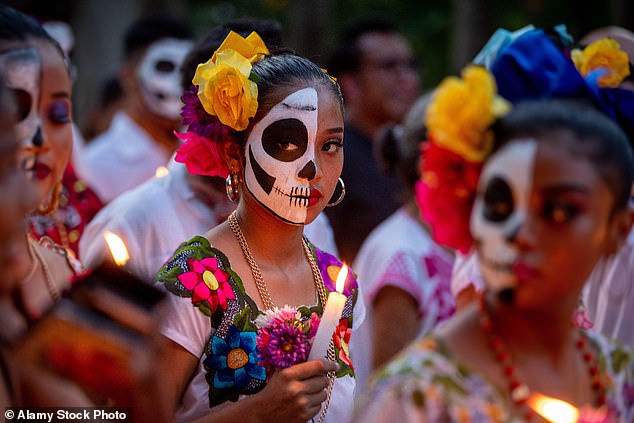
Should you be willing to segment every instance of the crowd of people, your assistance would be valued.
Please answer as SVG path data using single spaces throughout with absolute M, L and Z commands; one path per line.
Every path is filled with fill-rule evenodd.
M 273 20 L 243 18 L 218 25 L 196 40 L 187 24 L 171 18 L 144 18 L 131 25 L 123 41 L 124 60 L 118 75 L 108 80 L 87 128 L 78 128 L 72 117 L 74 68 L 67 53 L 72 43 L 64 26 L 41 25 L 34 16 L 0 5 L 0 218 L 0 262 L 5 270 L 0 286 L 1 404 L 5 407 L 128 407 L 135 421 L 224 422 L 413 422 L 634 421 L 634 202 L 634 70 L 634 34 L 620 27 L 600 28 L 575 41 L 563 27 L 498 30 L 459 76 L 448 76 L 437 86 L 423 93 L 416 56 L 408 40 L 391 21 L 381 18 L 362 19 L 349 26 L 328 59 L 318 64 L 286 48 L 281 24 Z M 148 292 L 114 282 L 101 302 L 87 294 L 98 276 L 139 282 Z M 94 332 L 88 345 L 63 333 L 59 320 Z M 107 238 L 114 233 L 122 242 L 128 257 L 121 263 Z M 75 310 L 89 307 L 110 323 L 97 325 Z M 572 420 L 551 413 L 547 402 L 565 404 Z

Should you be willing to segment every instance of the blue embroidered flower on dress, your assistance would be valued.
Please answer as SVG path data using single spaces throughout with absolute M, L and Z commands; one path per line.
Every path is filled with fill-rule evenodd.
M 266 372 L 264 367 L 258 365 L 259 359 L 256 350 L 256 332 L 247 331 L 241 332 L 237 329 L 235 325 L 231 325 L 225 339 L 219 337 L 214 335 L 211 342 L 212 354 L 207 357 L 204 361 L 204 365 L 213 368 L 215 371 L 213 382 L 214 388 L 222 389 L 229 388 L 234 388 L 239 391 L 249 383 L 251 379 L 256 379 L 262 381 L 266 380 Z

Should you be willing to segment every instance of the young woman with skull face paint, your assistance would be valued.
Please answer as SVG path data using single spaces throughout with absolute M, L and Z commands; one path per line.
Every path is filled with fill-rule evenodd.
M 64 55 L 56 42 L 32 19 L 8 7 L 2 7 L 0 11 L 0 18 L 3 30 L 0 35 L 1 70 L 7 77 L 7 83 L 17 94 L 21 111 L 16 129 L 21 142 L 20 163 L 30 180 L 31 189 L 35 191 L 41 208 L 47 208 L 55 203 L 63 174 L 71 154 L 72 142 L 71 95 L 71 79 Z M 21 300 L 16 305 L 21 307 L 26 319 L 36 319 L 51 305 L 70 284 L 71 279 L 81 270 L 81 265 L 67 251 L 46 238 L 39 243 L 29 235 L 24 237 L 23 254 L 31 259 L 31 269 L 23 275 L 19 287 Z
M 170 291 L 170 312 L 161 331 L 171 341 L 166 362 L 169 366 L 167 386 L 174 387 L 168 400 L 179 421 L 276 421 L 303 422 L 310 419 L 335 422 L 347 420 L 351 412 L 354 377 L 347 351 L 357 287 L 354 277 L 349 273 L 343 293 L 348 298 L 328 356 L 332 360 L 315 360 L 268 372 L 259 361 L 256 346 L 245 341 L 256 337 L 255 318 L 263 312 L 287 305 L 321 314 L 326 292 L 334 289 L 334 279 L 342 264 L 336 258 L 315 248 L 302 237 L 304 225 L 311 222 L 331 202 L 343 164 L 343 118 L 342 99 L 337 85 L 325 72 L 308 60 L 289 53 L 269 54 L 264 46 L 262 58 L 253 61 L 250 79 L 257 82 L 257 109 L 242 130 L 231 130 L 222 137 L 208 138 L 219 152 L 219 167 L 228 175 L 228 192 L 240 191 L 237 210 L 225 223 L 181 245 L 154 279 Z M 225 49 L 223 44 L 205 65 L 200 64 L 193 83 L 208 84 L 198 77 Z M 184 159 L 189 169 L 197 160 L 190 155 Z M 254 33 L 239 42 L 256 43 Z M 337 369 L 334 380 L 325 375 Z M 252 56 L 241 52 L 244 58 Z
M 486 288 L 480 304 L 470 304 L 433 335 L 412 345 L 375 380 L 357 421 L 434 421 L 438 420 L 525 421 L 540 419 L 532 407 L 538 395 L 564 400 L 583 412 L 588 406 L 611 422 L 630 422 L 634 416 L 630 391 L 634 378 L 634 358 L 631 353 L 599 334 L 573 327 L 570 317 L 577 306 L 584 282 L 599 258 L 614 253 L 624 241 L 631 226 L 631 213 L 627 208 L 631 183 L 634 179 L 634 162 L 627 138 L 616 124 L 587 104 L 553 100 L 522 103 L 509 115 L 498 122 L 496 134 L 497 150 L 484 164 L 471 217 L 471 226 Z

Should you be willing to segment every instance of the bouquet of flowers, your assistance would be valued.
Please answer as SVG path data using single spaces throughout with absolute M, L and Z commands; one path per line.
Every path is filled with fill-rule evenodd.
M 283 369 L 299 363 L 305 362 L 309 354 L 314 337 L 320 320 L 316 313 L 305 307 L 297 308 L 286 305 L 285 306 L 266 311 L 256 319 L 257 332 L 256 343 L 260 364 L 266 368 L 269 375 L 276 370 Z

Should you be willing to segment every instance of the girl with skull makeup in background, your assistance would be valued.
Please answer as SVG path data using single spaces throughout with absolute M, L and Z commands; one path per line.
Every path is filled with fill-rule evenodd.
M 282 344 L 285 352 L 294 354 L 299 363 L 274 370 L 260 361 L 261 352 L 256 344 L 258 315 L 274 312 L 285 306 L 304 311 L 314 319 L 321 315 L 328 291 L 335 290 L 334 282 L 342 263 L 334 257 L 315 248 L 303 235 L 304 225 L 311 223 L 326 206 L 337 203 L 343 195 L 338 179 L 343 165 L 343 105 L 338 86 L 325 72 L 308 60 L 288 52 L 270 53 L 256 33 L 245 38 L 231 32 L 209 61 L 199 65 L 193 80 L 193 90 L 185 94 L 183 114 L 189 130 L 178 136 L 185 140 L 175 160 L 184 162 L 191 173 L 221 176 L 227 180 L 227 195 L 239 204 L 228 220 L 201 236 L 197 236 L 181 245 L 156 276 L 155 281 L 169 292 L 170 311 L 161 331 L 171 341 L 166 360 L 166 386 L 173 387 L 167 401 L 178 421 L 271 421 L 303 422 L 307 420 L 338 422 L 346 421 L 351 413 L 354 376 L 348 350 L 358 286 L 351 271 L 342 290 L 347 299 L 326 359 L 305 362 L 308 352 L 292 342 Z
M 71 79 L 65 56 L 55 41 L 32 19 L 8 7 L 2 7 L 0 13 L 2 30 L 0 36 L 0 70 L 5 76 L 6 83 L 16 95 L 18 107 L 18 122 L 16 126 L 16 133 L 20 141 L 19 161 L 30 182 L 30 187 L 36 194 L 39 206 L 34 213 L 50 211 L 45 209 L 54 209 L 61 187 L 62 176 L 68 163 L 72 148 Z M 36 319 L 69 287 L 72 279 L 83 270 L 71 252 L 44 236 L 39 241 L 25 233 L 23 244 L 23 256 L 29 258 L 29 266 L 20 277 L 14 304 L 28 321 Z
M 598 111 L 590 101 L 578 99 L 584 95 L 586 84 L 573 65 L 557 68 L 563 74 L 545 73 L 549 66 L 535 66 L 536 62 L 512 61 L 525 54 L 544 55 L 561 54 L 543 32 L 535 29 L 523 42 L 501 50 L 492 67 L 495 80 L 482 68 L 472 66 L 463 72 L 463 80 L 448 78 L 438 89 L 426 118 L 431 143 L 424 151 L 423 177 L 418 192 L 421 207 L 427 215 L 436 238 L 464 253 L 474 247 L 485 287 L 480 299 L 466 306 L 430 336 L 414 343 L 377 375 L 365 397 L 355 422 L 412 421 L 561 421 L 562 417 L 548 413 L 553 400 L 564 400 L 575 421 L 631 422 L 634 417 L 634 357 L 632 351 L 600 334 L 573 325 L 571 320 L 587 278 L 600 258 L 614 254 L 624 242 L 633 223 L 628 203 L 634 174 L 634 161 L 627 135 L 615 122 L 623 115 L 615 102 Z M 553 97 L 568 97 L 575 86 L 577 99 L 522 100 L 518 93 L 546 86 Z M 495 94 L 496 81 L 505 88 L 506 97 L 514 101 L 513 111 L 508 114 L 509 104 Z M 458 210 L 453 221 L 440 213 L 450 205 Z

